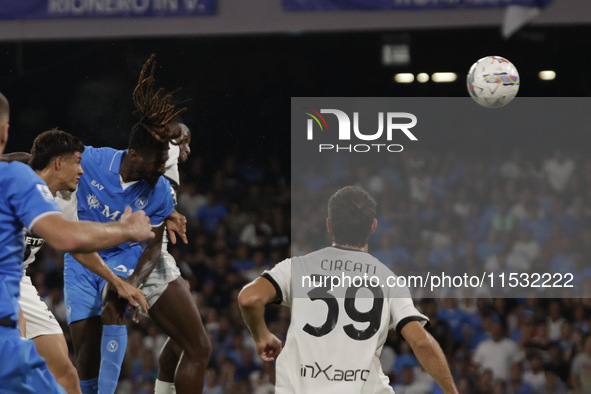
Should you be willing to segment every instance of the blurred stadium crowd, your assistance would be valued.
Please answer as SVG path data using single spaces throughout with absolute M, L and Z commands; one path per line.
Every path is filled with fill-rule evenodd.
M 501 155 L 480 155 L 427 152 L 392 154 L 388 166 L 373 167 L 335 162 L 333 166 L 294 177 L 280 160 L 260 157 L 219 156 L 213 162 L 194 156 L 183 167 L 178 210 L 189 218 L 189 244 L 170 247 L 200 309 L 213 346 L 205 393 L 273 393 L 274 364 L 261 362 L 254 350 L 254 344 L 241 318 L 235 297 L 243 285 L 286 257 L 301 254 L 326 245 L 330 241 L 324 230 L 327 198 L 340 186 L 359 183 L 378 200 L 379 227 L 370 244 L 370 252 L 398 273 L 419 264 L 451 272 L 462 266 L 519 272 L 570 272 L 584 288 L 591 280 L 591 158 L 558 149 L 553 151 L 532 148 Z M 461 393 L 561 393 L 577 387 L 591 391 L 591 297 L 544 298 L 541 293 L 515 298 L 496 298 L 483 293 L 474 298 L 451 293 L 444 299 L 415 298 L 416 305 L 431 319 L 430 331 L 442 346 Z M 146 317 L 137 324 L 129 323 L 130 336 L 118 393 L 151 393 L 157 373 L 157 357 L 166 338 Z M 382 351 L 382 365 L 397 393 L 440 393 L 418 363 L 407 344 L 392 330 Z M 34 283 L 63 325 L 65 316 L 62 292 L 62 256 L 46 247 L 42 258 L 30 267 Z M 290 318 L 287 307 L 268 307 L 267 316 L 271 330 L 285 339 Z M 306 206 L 295 214 L 291 214 L 292 200 L 325 202 Z

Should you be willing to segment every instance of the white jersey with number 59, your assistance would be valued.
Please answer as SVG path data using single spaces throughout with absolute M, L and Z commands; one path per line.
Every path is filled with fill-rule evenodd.
M 285 346 L 277 360 L 276 373 L 276 393 L 339 393 L 393 393 L 388 379 L 383 372 L 378 359 L 390 328 L 400 330 L 409 321 L 419 321 L 425 324 L 429 319 L 417 311 L 413 303 L 408 288 L 388 287 L 388 277 L 395 276 L 384 264 L 366 252 L 335 247 L 328 247 L 304 256 L 284 260 L 263 274 L 275 287 L 282 304 L 291 307 L 292 315 Z

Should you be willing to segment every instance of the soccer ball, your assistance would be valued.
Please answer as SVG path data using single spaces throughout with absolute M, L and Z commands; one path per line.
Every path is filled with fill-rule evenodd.
M 519 89 L 520 81 L 518 72 L 515 66 L 508 60 L 499 56 L 487 56 L 479 60 L 471 66 L 467 76 L 467 87 L 470 95 L 479 105 L 489 108 L 499 108 L 504 106 L 511 102 L 516 95 Z

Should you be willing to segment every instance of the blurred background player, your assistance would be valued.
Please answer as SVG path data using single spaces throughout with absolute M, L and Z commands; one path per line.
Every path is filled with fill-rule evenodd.
M 69 393 L 80 393 L 80 385 L 76 370 L 70 359 L 68 348 L 62 329 L 47 305 L 41 298 L 33 285 L 30 277 L 26 275 L 26 269 L 35 259 L 36 254 L 44 244 L 44 239 L 32 232 L 27 232 L 25 236 L 25 248 L 24 273 L 21 283 L 21 297 L 19 301 L 24 319 L 21 329 L 25 338 L 33 340 L 38 353 L 46 360 L 48 367 L 59 383 Z M 39 135 L 34 141 L 31 155 L 23 153 L 9 155 L 26 161 L 47 185 L 53 196 L 60 192 L 72 192 L 76 190 L 79 178 L 83 175 L 80 163 L 84 145 L 78 138 L 60 130 L 54 129 Z M 137 307 L 139 301 L 143 306 L 147 305 L 143 293 L 138 289 L 123 281 L 111 271 L 97 253 L 85 255 L 77 253 L 77 258 L 89 269 L 115 286 L 120 297 L 126 298 L 132 306 Z
M 360 187 L 347 186 L 332 195 L 328 203 L 327 231 L 333 236 L 333 245 L 301 257 L 286 259 L 243 288 L 238 300 L 245 321 L 255 340 L 257 351 L 264 361 L 277 360 L 276 393 L 322 392 L 327 393 L 353 392 L 358 393 L 393 393 L 382 370 L 379 357 L 390 327 L 397 330 L 409 343 L 420 363 L 446 393 L 458 393 L 444 354 L 435 340 L 423 327 L 429 320 L 415 309 L 408 288 L 384 286 L 339 286 L 333 290 L 328 287 L 313 287 L 306 295 L 301 274 L 319 278 L 345 275 L 350 277 L 361 276 L 352 266 L 364 267 L 365 272 L 378 276 L 382 285 L 394 273 L 368 253 L 368 240 L 377 228 L 376 201 Z M 291 321 L 283 353 L 281 341 L 269 331 L 264 319 L 265 306 L 269 303 L 281 303 L 292 308 Z M 348 263 L 339 268 L 329 263 L 339 261 Z
M 62 214 L 46 184 L 26 165 L 19 162 L 10 163 L 0 162 L 0 191 L 0 309 L 0 357 L 4 358 L 0 364 L 0 379 L 3 391 L 25 393 L 60 393 L 64 392 L 48 369 L 45 362 L 36 352 L 33 341 L 21 340 L 18 324 L 20 289 L 19 283 L 22 277 L 24 249 L 23 226 L 45 238 L 55 248 L 62 250 L 88 252 L 105 248 L 127 241 L 139 242 L 153 237 L 149 227 L 148 220 L 143 212 L 131 213 L 131 209 L 126 209 L 120 221 L 107 224 L 86 222 L 74 223 L 65 219 Z M 8 139 L 9 117 L 9 105 L 7 99 L 0 92 L 0 155 L 4 150 Z
M 161 261 L 144 282 L 142 286 L 149 296 L 148 302 L 152 306 L 164 291 L 169 283 L 180 277 L 180 272 L 173 257 L 167 250 L 168 241 L 165 235 L 163 240 Z M 171 126 L 180 128 L 181 135 L 169 144 L 169 158 L 166 164 L 166 170 L 164 176 L 170 181 L 176 207 L 178 188 L 180 184 L 180 178 L 177 164 L 186 162 L 190 154 L 191 130 L 178 118 Z M 159 370 L 154 388 L 156 394 L 173 394 L 177 392 L 174 384 L 174 376 L 183 350 L 172 338 L 167 338 L 158 359 Z M 195 335 L 200 337 L 204 341 L 202 351 L 209 357 L 211 350 L 211 345 L 204 329 L 197 328 Z M 169 234 L 174 238 L 174 232 Z M 154 285 L 149 286 L 150 282 Z
M 155 64 L 153 55 L 143 66 L 133 97 L 139 120 L 133 127 L 126 152 L 107 148 L 87 147 L 82 156 L 82 166 L 87 176 L 79 183 L 77 209 L 80 217 L 100 221 L 115 220 L 122 207 L 129 204 L 144 209 L 151 219 L 155 238 L 144 247 L 138 244 L 125 244 L 100 253 L 111 269 L 135 285 L 140 285 L 160 262 L 165 219 L 173 213 L 174 205 L 168 180 L 162 177 L 168 157 L 169 142 L 181 135 L 180 129 L 170 127 L 171 122 L 185 109 L 178 110 L 170 103 L 171 94 L 165 95 L 162 89 L 154 90 L 154 77 Z M 75 349 L 83 393 L 111 393 L 115 391 L 127 343 L 127 333 L 124 314 L 127 305 L 109 285 L 105 291 L 101 309 L 101 293 L 105 284 L 103 280 L 73 262 L 72 257 L 67 255 L 65 263 L 65 288 L 68 317 Z M 196 307 L 182 279 L 178 277 L 167 285 L 155 304 L 149 310 L 149 314 L 159 327 L 182 347 L 184 352 L 176 372 L 175 383 L 179 393 L 199 392 L 202 388 L 208 352 L 201 352 L 201 344 L 192 337 L 196 327 L 202 324 Z M 150 286 L 143 285 L 144 292 L 150 292 Z M 102 331 L 102 340 L 100 344 L 97 339 Z

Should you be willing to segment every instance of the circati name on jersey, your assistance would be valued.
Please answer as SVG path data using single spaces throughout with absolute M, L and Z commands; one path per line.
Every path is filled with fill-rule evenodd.
M 375 275 L 377 273 L 376 266 L 372 264 L 367 263 L 355 262 L 351 260 L 343 260 L 337 259 L 335 260 L 323 259 L 320 265 L 321 269 L 327 271 L 342 271 L 364 273 L 371 274 Z

